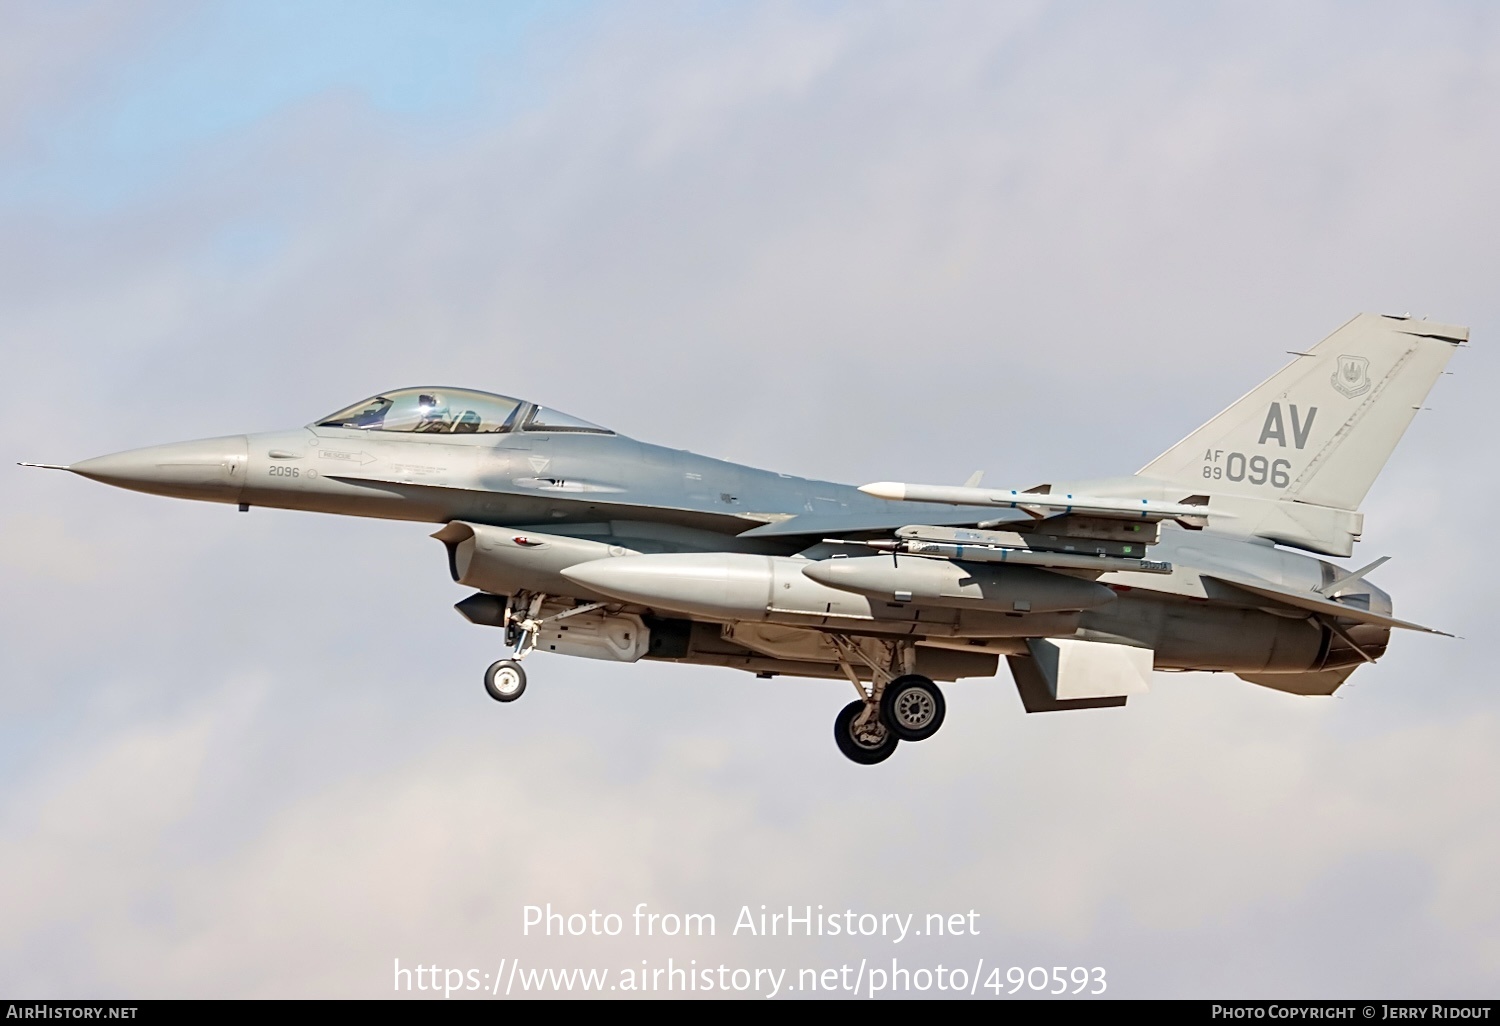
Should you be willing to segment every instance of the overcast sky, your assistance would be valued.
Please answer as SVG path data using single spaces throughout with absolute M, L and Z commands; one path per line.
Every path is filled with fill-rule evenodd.
M 1500 710 L 1492 644 L 1496 601 L 1486 515 L 1497 506 L 1494 336 L 1500 324 L 1500 10 L 1489 4 L 803 4 L 0 3 L 0 743 L 0 993 L 31 996 L 386 996 L 401 964 L 631 967 L 646 961 L 796 969 L 858 964 L 1106 967 L 1111 996 L 1487 996 L 1500 988 Z M 1383 554 L 1397 614 L 1464 637 L 1402 636 L 1334 699 L 1295 699 L 1222 675 L 1156 675 L 1152 692 L 1121 710 L 1025 717 L 1008 677 L 953 684 L 944 732 L 872 769 L 846 763 L 830 738 L 848 684 L 537 656 L 525 700 L 502 708 L 480 686 L 501 639 L 450 610 L 462 597 L 427 526 L 173 501 L 10 465 L 19 459 L 66 462 L 142 445 L 299 425 L 380 389 L 439 382 L 526 396 L 641 438 L 778 470 L 843 480 L 960 481 L 980 467 L 995 487 L 1131 472 L 1351 316 L 1367 309 L 1469 324 L 1473 332 L 1371 493 L 1357 566 Z M 757 940 L 728 934 L 741 905 L 884 913 L 979 912 L 976 938 Z M 550 902 L 560 910 L 714 912 L 718 937 L 664 942 L 522 937 L 522 906 Z

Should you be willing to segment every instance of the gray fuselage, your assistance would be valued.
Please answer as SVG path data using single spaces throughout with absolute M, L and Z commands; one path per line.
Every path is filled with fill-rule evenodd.
M 107 483 L 158 494 L 236 504 L 435 523 L 465 522 L 600 540 L 636 553 L 716 552 L 785 557 L 829 555 L 824 538 L 868 539 L 907 524 L 969 525 L 1026 516 L 972 507 L 945 508 L 873 498 L 848 485 L 798 478 L 645 443 L 605 430 L 509 430 L 487 433 L 417 433 L 315 425 L 295 430 L 173 444 L 86 460 L 68 469 Z M 1290 674 L 1329 669 L 1359 658 L 1341 650 L 1339 639 L 1312 620 L 1267 611 L 1245 594 L 1204 579 L 1200 571 L 1229 566 L 1290 587 L 1310 590 L 1331 577 L 1331 564 L 1263 542 L 1206 531 L 1188 532 L 1166 524 L 1152 557 L 1173 563 L 1170 576 L 1110 572 L 1097 578 L 1114 592 L 1114 602 L 1064 615 L 950 611 L 926 615 L 898 603 L 869 602 L 851 617 L 802 613 L 784 624 L 872 635 L 898 634 L 937 648 L 1003 655 L 1020 651 L 1024 637 L 1051 636 L 1122 642 L 1153 649 L 1156 668 Z M 717 640 L 700 660 L 771 672 L 809 672 L 762 658 L 727 662 Z M 598 596 L 554 573 L 546 594 L 584 599 Z M 1365 651 L 1384 651 L 1386 631 L 1363 627 Z M 1370 608 L 1390 610 L 1388 596 L 1364 584 Z M 727 635 L 735 615 L 725 612 L 710 627 Z

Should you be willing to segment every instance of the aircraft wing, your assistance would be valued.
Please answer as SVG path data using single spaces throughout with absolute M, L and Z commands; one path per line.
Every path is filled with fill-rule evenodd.
M 936 526 L 972 527 L 982 523 L 1018 521 L 1032 522 L 1032 518 L 1020 510 L 968 507 L 960 507 L 934 514 L 932 507 L 926 507 L 918 511 L 898 509 L 884 511 L 801 514 L 778 522 L 761 525 L 740 533 L 741 538 L 788 538 L 804 536 L 826 537 L 831 535 L 848 536 L 866 533 L 887 533 L 914 523 L 930 524 Z
M 1331 617 L 1393 628 L 1398 628 L 1453 637 L 1448 633 L 1335 601 L 1310 592 L 1300 591 L 1254 576 L 1216 569 L 1202 572 L 1201 576 L 1280 604 Z

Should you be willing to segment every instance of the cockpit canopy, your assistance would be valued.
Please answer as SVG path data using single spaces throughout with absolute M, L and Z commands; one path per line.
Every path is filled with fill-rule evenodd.
M 498 433 L 518 430 L 614 434 L 609 430 L 563 413 L 505 396 L 465 389 L 423 387 L 387 392 L 348 407 L 316 422 L 318 427 L 337 427 L 376 431 L 419 433 Z

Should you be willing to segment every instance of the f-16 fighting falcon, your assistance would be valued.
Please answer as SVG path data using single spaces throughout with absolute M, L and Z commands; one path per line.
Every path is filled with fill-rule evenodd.
M 1350 569 L 1318 557 L 1350 557 L 1364 525 L 1359 504 L 1468 329 L 1400 316 L 1357 316 L 1131 476 L 1003 489 L 884 482 L 854 487 L 791 477 L 645 443 L 534 402 L 459 388 L 417 387 L 381 393 L 295 430 L 169 444 L 89 459 L 59 469 L 116 486 L 169 497 L 435 523 L 453 580 L 474 591 L 455 606 L 471 623 L 499 629 L 509 653 L 487 669 L 484 688 L 499 703 L 517 700 L 528 685 L 522 661 L 537 651 L 624 662 L 648 659 L 728 667 L 752 673 L 841 680 L 857 694 L 835 718 L 835 742 L 848 759 L 870 765 L 938 732 L 946 711 L 939 683 L 995 675 L 1004 657 L 1027 713 L 1118 707 L 1147 690 L 1152 670 L 1221 671 L 1291 695 L 1330 695 L 1358 668 L 1383 656 L 1393 628 L 1440 633 L 1393 617 L 1391 597 L 1367 578 L 1387 557 Z

